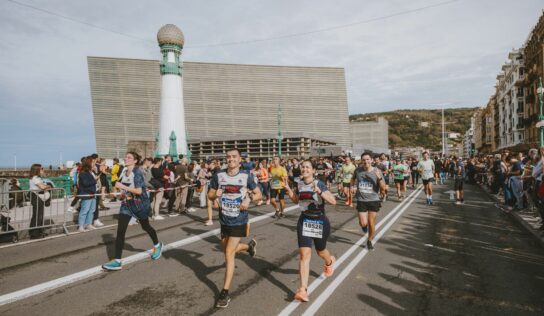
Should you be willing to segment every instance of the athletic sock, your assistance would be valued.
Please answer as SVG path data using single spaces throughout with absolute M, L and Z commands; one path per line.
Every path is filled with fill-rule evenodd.
M 155 245 L 153 246 L 156 248 L 160 246 L 160 242 Z

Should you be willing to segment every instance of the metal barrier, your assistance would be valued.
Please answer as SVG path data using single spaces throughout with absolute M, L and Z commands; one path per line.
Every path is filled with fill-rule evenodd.
M 65 234 L 68 234 L 67 225 L 67 196 L 64 188 L 54 188 L 41 191 L 22 190 L 12 191 L 0 190 L 0 241 L 9 241 L 16 242 L 21 232 L 27 231 L 31 237 L 39 237 L 44 235 L 46 229 L 62 227 Z

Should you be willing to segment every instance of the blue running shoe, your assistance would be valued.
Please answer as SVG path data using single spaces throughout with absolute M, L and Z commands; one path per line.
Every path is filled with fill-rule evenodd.
M 160 258 L 162 253 L 162 249 L 163 245 L 160 241 L 158 246 L 153 248 L 153 251 L 151 255 L 152 260 L 156 260 Z
M 109 262 L 105 264 L 102 265 L 102 269 L 109 271 L 115 271 L 123 269 L 122 268 L 122 262 L 115 259 L 114 259 Z

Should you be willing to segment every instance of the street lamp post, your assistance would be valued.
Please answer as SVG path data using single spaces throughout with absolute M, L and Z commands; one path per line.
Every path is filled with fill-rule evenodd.
M 281 104 L 279 104 L 278 107 L 278 117 L 277 115 L 278 121 L 278 155 L 280 159 L 282 156 L 282 142 L 283 138 L 281 126 L 282 115 Z
M 540 147 L 544 147 L 544 125 L 543 104 L 543 94 L 544 92 L 542 84 L 542 77 L 540 77 L 539 84 L 539 88 L 538 86 L 537 92 L 539 99 L 539 122 L 536 127 L 539 127 L 539 145 Z

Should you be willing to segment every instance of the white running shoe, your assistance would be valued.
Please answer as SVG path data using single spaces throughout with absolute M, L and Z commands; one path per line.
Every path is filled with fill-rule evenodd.
M 205 226 L 212 226 L 213 225 L 213 221 L 212 220 L 208 220 L 207 222 L 206 220 Z
M 129 226 L 130 226 L 138 224 L 138 222 L 136 218 L 134 217 L 132 217 L 129 222 Z
M 196 212 L 196 209 L 192 207 L 188 209 L 187 212 L 191 213 Z
M 102 227 L 105 225 L 99 220 L 101 219 L 98 219 L 94 221 L 93 226 L 98 227 Z
M 76 211 L 74 207 L 70 206 L 67 210 L 67 212 L 72 213 L 74 213 Z
M 77 231 L 81 233 L 85 232 L 89 231 L 85 229 L 84 226 L 79 226 Z
M 154 220 L 164 220 L 164 217 L 160 215 L 158 215 L 154 217 Z
M 88 230 L 96 230 L 97 228 L 91 224 L 92 225 L 87 225 L 86 228 Z

